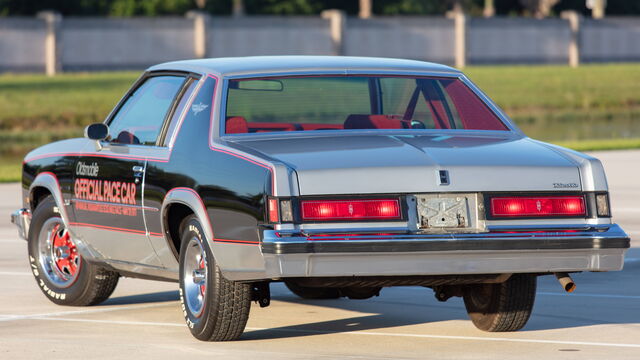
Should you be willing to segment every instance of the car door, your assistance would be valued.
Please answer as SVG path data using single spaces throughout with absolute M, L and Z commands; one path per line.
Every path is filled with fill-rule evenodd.
M 143 201 L 144 178 L 148 161 L 156 161 L 156 144 L 161 135 L 166 119 L 170 116 L 176 100 L 186 82 L 186 76 L 159 73 L 147 75 L 138 82 L 116 108 L 108 120 L 110 139 L 80 155 L 75 167 L 73 202 L 76 217 L 72 227 L 80 238 L 103 257 L 109 260 L 157 266 L 162 266 L 149 240 L 144 218 L 145 205 Z M 148 211 L 160 211 L 152 208 Z

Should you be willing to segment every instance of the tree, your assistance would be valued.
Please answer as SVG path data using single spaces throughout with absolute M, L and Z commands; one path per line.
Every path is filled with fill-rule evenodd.
M 558 0 L 520 0 L 520 2 L 531 14 L 537 18 L 543 18 L 549 16 L 553 7 L 560 1 Z

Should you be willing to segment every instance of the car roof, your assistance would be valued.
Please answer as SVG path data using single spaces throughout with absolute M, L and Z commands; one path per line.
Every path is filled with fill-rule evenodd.
M 386 73 L 423 72 L 433 72 L 455 74 L 459 75 L 460 71 L 445 65 L 414 60 L 386 58 L 365 57 L 329 56 L 252 56 L 248 57 L 233 57 L 186 60 L 163 63 L 150 67 L 147 71 L 171 70 L 185 71 L 204 74 L 213 74 L 223 76 L 262 74 L 321 72 L 332 73 L 342 73 L 346 74 L 366 71 Z

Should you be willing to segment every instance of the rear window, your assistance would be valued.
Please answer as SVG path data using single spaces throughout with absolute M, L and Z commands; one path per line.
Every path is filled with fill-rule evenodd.
M 317 77 L 291 77 L 230 80 L 228 90 L 225 133 L 229 134 L 292 131 L 370 129 L 456 129 L 479 130 L 509 130 L 493 112 L 459 79 L 427 77 L 321 76 Z

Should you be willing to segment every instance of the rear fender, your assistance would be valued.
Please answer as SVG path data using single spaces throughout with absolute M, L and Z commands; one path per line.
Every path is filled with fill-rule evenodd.
M 207 241 L 207 245 L 214 257 L 216 263 L 225 277 L 230 280 L 248 280 L 261 279 L 265 277 L 265 269 L 260 247 L 243 244 L 223 242 L 216 238 L 212 224 L 210 214 L 200 196 L 196 191 L 190 188 L 182 187 L 171 189 L 164 198 L 161 209 L 161 215 L 164 220 L 170 205 L 177 203 L 184 205 L 190 208 L 199 221 L 204 231 Z M 162 221 L 162 229 L 164 234 L 169 233 L 167 226 L 167 221 Z

